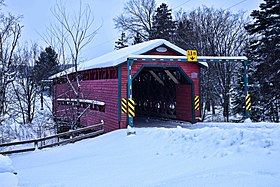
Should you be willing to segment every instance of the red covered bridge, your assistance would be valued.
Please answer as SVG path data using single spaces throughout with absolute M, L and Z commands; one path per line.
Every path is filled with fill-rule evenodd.
M 115 51 L 81 64 L 79 65 L 80 86 L 81 92 L 79 102 L 80 109 L 83 114 L 81 120 L 81 125 L 86 126 L 91 125 L 104 120 L 104 127 L 106 132 L 122 128 L 126 128 L 128 123 L 133 125 L 133 119 L 121 111 L 121 98 L 132 98 L 135 102 L 135 117 L 144 116 L 177 119 L 194 123 L 200 116 L 200 108 L 195 108 L 195 98 L 199 98 L 200 94 L 200 68 L 208 65 L 204 62 L 188 62 L 185 50 L 182 49 L 163 39 L 157 39 L 138 44 Z M 71 120 L 71 108 L 66 110 L 66 106 L 74 105 L 75 98 L 66 79 L 75 82 L 75 74 L 70 71 L 54 76 L 53 103 L 53 113 L 56 118 L 66 119 Z M 74 87 L 77 83 L 73 83 Z

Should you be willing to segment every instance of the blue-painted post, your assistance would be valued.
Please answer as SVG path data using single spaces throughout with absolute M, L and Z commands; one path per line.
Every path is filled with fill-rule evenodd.
M 244 60 L 244 81 L 245 87 L 244 85 L 245 89 L 245 118 L 248 119 L 250 118 L 250 113 L 248 109 L 247 111 L 246 104 L 246 97 L 249 93 L 248 78 L 248 60 Z
M 130 98 L 132 98 L 132 77 L 131 73 L 133 61 L 132 59 L 128 59 L 128 77 L 127 92 L 127 101 Z M 130 117 L 128 114 L 128 124 L 132 129 L 133 125 L 133 117 Z

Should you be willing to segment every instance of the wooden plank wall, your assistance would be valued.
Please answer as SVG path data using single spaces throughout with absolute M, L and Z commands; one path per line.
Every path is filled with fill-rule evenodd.
M 88 110 L 83 116 L 81 120 L 81 124 L 85 126 L 93 125 L 97 123 L 104 119 L 104 128 L 105 132 L 113 131 L 119 128 L 118 121 L 118 79 L 103 79 L 101 80 L 88 80 L 80 82 L 81 86 L 81 98 L 86 99 L 95 100 L 105 102 L 105 112 L 102 112 L 94 110 Z M 60 95 L 69 90 L 67 84 L 56 84 L 55 87 L 55 98 Z M 63 115 L 63 106 L 58 106 L 54 103 L 54 112 L 58 117 Z M 75 98 L 73 93 L 70 92 L 69 95 L 72 95 L 69 97 Z M 63 96 L 59 97 L 63 99 Z M 59 110 L 61 112 L 55 112 Z
M 182 85 L 182 84 L 176 86 L 176 101 L 177 99 L 176 106 L 176 118 L 181 120 L 188 121 L 192 122 L 192 98 L 191 89 L 191 85 Z

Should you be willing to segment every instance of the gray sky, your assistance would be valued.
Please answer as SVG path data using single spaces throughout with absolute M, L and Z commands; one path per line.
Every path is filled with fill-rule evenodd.
M 128 0 L 82 0 L 83 3 L 89 3 L 90 6 L 94 15 L 96 28 L 102 24 L 102 26 L 90 45 L 85 48 L 83 55 L 83 60 L 88 60 L 114 50 L 114 42 L 118 39 L 120 34 L 114 27 L 113 18 L 120 14 L 123 10 L 124 4 Z M 40 46 L 47 47 L 38 33 L 46 33 L 46 28 L 50 25 L 50 21 L 54 20 L 50 10 L 55 4 L 57 0 L 5 0 L 6 7 L 5 10 L 17 15 L 23 15 L 23 24 L 24 26 L 21 41 L 22 44 L 26 41 L 31 42 L 37 42 Z M 172 9 L 173 14 L 181 8 L 186 11 L 189 11 L 203 5 L 210 7 L 227 9 L 229 7 L 231 11 L 236 12 L 240 10 L 244 10 L 248 12 L 248 15 L 253 10 L 258 8 L 262 0 L 156 0 L 158 6 L 164 2 Z M 79 1 L 75 0 L 62 0 L 66 2 L 70 9 L 75 9 Z

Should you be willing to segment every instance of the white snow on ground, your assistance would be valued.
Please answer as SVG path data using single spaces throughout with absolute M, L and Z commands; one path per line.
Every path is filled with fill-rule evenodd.
M 51 135 L 55 133 L 54 127 L 55 123 L 53 122 L 53 118 L 51 108 L 52 105 L 51 98 L 47 96 L 44 96 L 44 106 L 43 110 L 40 110 L 41 106 L 39 102 L 36 102 L 35 108 L 36 108 L 34 119 L 31 124 L 24 124 L 23 125 L 21 116 L 14 117 L 7 117 L 3 124 L 0 125 L 0 143 L 14 142 L 33 139 L 38 138 L 45 137 Z M 19 104 L 15 103 L 13 104 L 17 105 Z M 0 148 L 0 151 L 2 151 L 2 148 Z M 12 107 L 14 106 L 9 106 Z
M 12 167 L 12 162 L 10 158 L 7 156 L 0 155 L 0 186 L 3 187 L 14 187 L 18 186 L 18 181 L 17 177 L 14 173 L 16 172 L 13 166 Z
M 100 187 L 135 186 L 143 187 L 148 186 L 166 187 L 197 186 L 217 187 L 222 186 L 263 186 L 268 187 L 279 186 L 280 182 L 280 125 L 269 123 L 248 123 L 239 124 L 215 123 L 200 123 L 190 128 L 136 128 L 136 135 L 126 136 L 126 130 L 119 130 L 91 139 L 85 140 L 64 146 L 10 156 L 18 174 L 19 186 L 28 187 L 51 187 L 55 186 L 64 187 L 89 187 L 96 186 Z

